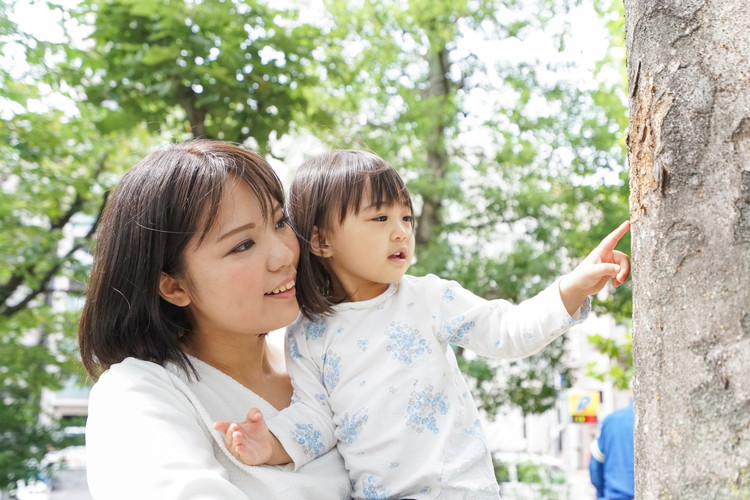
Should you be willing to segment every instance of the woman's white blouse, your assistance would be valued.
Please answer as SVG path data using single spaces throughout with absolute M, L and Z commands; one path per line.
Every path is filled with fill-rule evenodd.
M 247 466 L 237 461 L 223 445 L 223 436 L 211 428 L 214 421 L 243 421 L 249 408 L 256 407 L 270 418 L 278 411 L 264 400 L 228 376 L 195 358 L 191 358 L 201 379 L 191 381 L 175 366 L 164 367 L 130 357 L 112 367 L 100 377 L 90 393 L 86 438 L 88 483 L 93 498 L 104 500 L 198 500 L 297 499 L 324 500 L 349 498 L 350 484 L 339 453 L 335 449 L 294 472 L 292 466 Z

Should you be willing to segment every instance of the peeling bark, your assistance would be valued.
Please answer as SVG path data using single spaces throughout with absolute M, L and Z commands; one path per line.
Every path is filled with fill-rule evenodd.
M 649 192 L 660 188 L 661 194 L 665 194 L 668 184 L 668 175 L 669 171 L 666 165 L 655 163 L 655 155 L 661 151 L 662 126 L 666 115 L 671 107 L 673 99 L 671 94 L 662 94 L 655 96 L 657 88 L 653 83 L 653 78 L 649 76 L 645 86 L 641 87 L 632 98 L 630 122 L 630 126 L 627 138 L 630 186 L 630 217 L 633 222 L 637 221 L 641 215 L 647 213 L 648 208 L 645 200 Z
M 750 36 L 750 13 L 745 0 L 682 0 L 678 2 L 654 2 L 650 0 L 625 0 L 629 85 L 631 103 L 628 148 L 631 195 L 633 282 L 634 366 L 636 473 L 636 497 L 644 499 L 721 499 L 750 498 L 750 378 L 746 375 L 750 349 Z

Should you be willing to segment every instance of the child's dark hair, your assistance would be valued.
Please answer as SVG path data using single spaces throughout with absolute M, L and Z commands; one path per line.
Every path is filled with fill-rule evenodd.
M 290 187 L 287 212 L 292 226 L 297 233 L 300 246 L 300 256 L 297 279 L 297 296 L 301 312 L 311 320 L 313 315 L 330 314 L 335 303 L 331 288 L 331 276 L 319 257 L 312 254 L 311 243 L 314 227 L 318 228 L 319 234 L 324 235 L 351 214 L 356 215 L 359 211 L 363 198 L 369 195 L 370 201 L 378 208 L 384 205 L 402 204 L 412 209 L 412 202 L 403 180 L 395 169 L 383 159 L 370 152 L 355 150 L 339 150 L 311 158 L 300 166 Z
M 173 361 L 190 375 L 192 366 L 181 345 L 192 333 L 192 321 L 185 309 L 169 303 L 158 294 L 161 274 L 180 276 L 185 274 L 184 254 L 191 239 L 196 235 L 201 242 L 214 223 L 228 182 L 245 183 L 260 201 L 263 218 L 269 219 L 276 205 L 283 206 L 284 200 L 282 185 L 275 173 L 263 157 L 244 148 L 219 141 L 197 140 L 162 148 L 148 155 L 126 173 L 110 197 L 97 230 L 94 260 L 79 326 L 79 346 L 84 367 L 94 379 L 111 365 L 132 357 L 162 365 Z

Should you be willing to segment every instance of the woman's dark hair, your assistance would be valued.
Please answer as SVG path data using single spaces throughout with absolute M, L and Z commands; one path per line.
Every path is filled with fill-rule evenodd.
M 347 215 L 358 213 L 363 199 L 368 194 L 370 200 L 379 210 L 380 206 L 401 203 L 412 209 L 411 199 L 403 180 L 395 169 L 383 159 L 370 152 L 353 150 L 340 150 L 324 154 L 308 160 L 299 167 L 290 187 L 287 211 L 291 224 L 298 236 L 300 247 L 300 255 L 297 278 L 297 297 L 301 312 L 308 318 L 316 315 L 332 313 L 332 307 L 336 302 L 332 296 L 330 274 L 320 258 L 311 253 L 311 240 L 315 226 L 323 236 L 336 225 L 343 222 Z
M 195 371 L 180 346 L 192 333 L 191 321 L 185 309 L 174 305 L 161 298 L 159 288 L 161 272 L 176 277 L 184 275 L 184 252 L 192 237 L 197 235 L 199 244 L 214 224 L 227 182 L 245 182 L 260 201 L 264 218 L 272 217 L 274 206 L 284 204 L 283 190 L 277 175 L 261 156 L 241 147 L 217 141 L 197 140 L 159 149 L 149 154 L 127 172 L 110 197 L 96 232 L 94 260 L 79 326 L 78 337 L 83 366 L 95 380 L 104 370 L 128 357 L 164 364 L 172 361 L 188 372 Z

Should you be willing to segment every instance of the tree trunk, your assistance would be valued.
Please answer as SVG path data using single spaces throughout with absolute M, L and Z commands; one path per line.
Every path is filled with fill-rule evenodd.
M 750 378 L 747 373 L 750 361 L 750 35 L 750 11 L 746 0 L 685 0 L 679 1 L 625 0 L 630 107 L 628 142 L 631 196 L 633 282 L 636 498 L 641 499 L 729 499 L 750 497 Z
M 448 51 L 442 44 L 439 50 L 428 57 L 428 84 L 423 93 L 423 97 L 434 103 L 430 117 L 431 128 L 427 132 L 425 140 L 427 152 L 427 171 L 436 186 L 440 186 L 447 172 L 448 156 L 445 143 L 445 130 L 452 117 L 447 114 L 446 103 L 450 90 L 451 83 L 448 79 Z M 441 189 L 432 189 L 427 193 L 422 194 L 423 204 L 416 230 L 415 239 L 418 245 L 427 244 L 436 236 L 435 232 L 442 222 L 441 210 L 442 202 L 442 194 Z
M 205 122 L 206 118 L 206 113 L 205 109 L 201 108 L 196 105 L 196 94 L 190 87 L 182 85 L 178 85 L 176 94 L 177 100 L 186 113 L 190 125 L 193 138 L 200 139 L 211 139 L 207 131 Z

